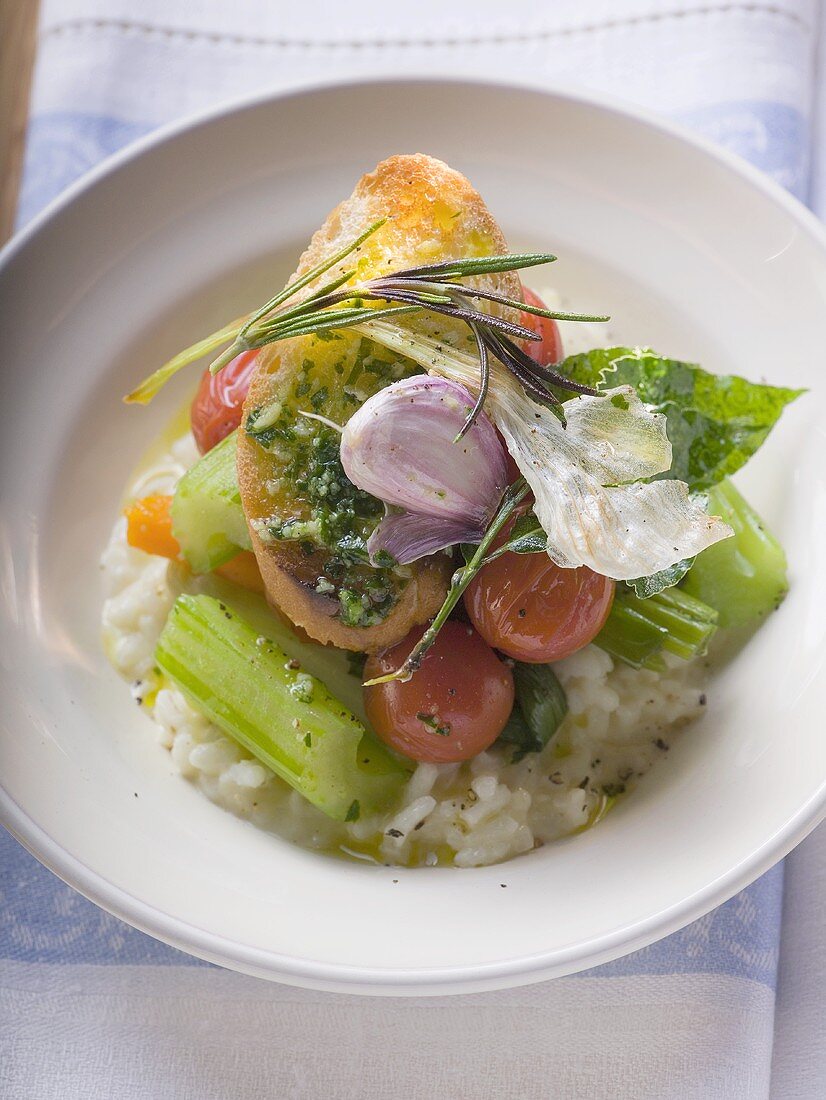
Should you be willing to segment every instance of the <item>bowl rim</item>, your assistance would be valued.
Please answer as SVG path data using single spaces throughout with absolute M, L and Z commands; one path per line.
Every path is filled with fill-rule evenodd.
M 417 996 L 485 991 L 538 982 L 590 968 L 640 949 L 680 929 L 731 898 L 790 852 L 826 815 L 826 780 L 783 826 L 734 867 L 676 905 L 607 934 L 565 948 L 484 964 L 397 969 L 343 965 L 284 955 L 207 931 L 145 902 L 114 884 L 69 853 L 12 798 L 0 782 L 0 820 L 26 849 L 55 874 L 101 908 L 159 940 L 199 958 L 258 977 L 331 992 Z M 413 73 L 405 76 L 349 77 L 332 80 L 306 80 L 287 89 L 258 92 L 229 100 L 158 127 L 104 160 L 66 188 L 0 250 L 0 274 L 55 219 L 100 181 L 116 174 L 150 151 L 174 141 L 181 135 L 280 101 L 361 86 L 441 86 L 522 92 L 602 111 L 689 146 L 780 207 L 821 249 L 826 260 L 826 227 L 795 197 L 744 159 L 675 123 L 617 97 L 530 80 L 482 79 Z

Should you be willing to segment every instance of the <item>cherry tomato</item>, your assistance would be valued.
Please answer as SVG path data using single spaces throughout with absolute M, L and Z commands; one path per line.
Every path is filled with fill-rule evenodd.
M 564 569 L 554 564 L 545 553 L 525 555 L 506 553 L 484 567 L 470 584 L 465 594 L 465 606 L 475 627 L 489 644 L 511 657 L 528 663 L 544 663 L 558 660 L 575 652 L 591 642 L 603 625 L 610 611 L 614 596 L 615 582 L 586 568 Z
M 456 621 L 448 621 L 425 656 L 420 667 L 407 683 L 395 682 L 364 688 L 366 716 L 380 738 L 397 751 L 417 761 L 435 763 L 455 762 L 469 759 L 490 746 L 496 739 L 510 716 L 514 701 L 513 675 L 510 668 L 502 662 L 472 627 Z M 422 628 L 416 628 L 404 640 L 378 656 L 370 656 L 365 667 L 365 680 L 393 671 L 401 665 L 421 636 Z
M 554 320 L 525 312 L 520 317 L 521 324 L 540 335 L 540 341 L 525 341 L 525 352 L 542 366 L 548 366 L 560 362 L 564 357 L 562 341 L 558 326 Z M 523 299 L 526 304 L 541 308 L 547 308 L 541 298 L 527 287 L 523 287 Z
M 203 455 L 240 425 L 242 414 L 242 407 L 251 383 L 257 352 L 251 351 L 241 354 L 214 376 L 207 369 L 203 375 L 196 395 L 192 403 L 190 416 L 192 430 L 199 450 Z

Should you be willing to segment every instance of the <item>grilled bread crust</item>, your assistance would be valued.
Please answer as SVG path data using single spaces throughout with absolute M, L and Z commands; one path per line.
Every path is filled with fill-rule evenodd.
M 359 281 L 397 270 L 468 256 L 490 255 L 507 251 L 506 241 L 482 199 L 465 177 L 440 161 L 422 154 L 392 156 L 360 179 L 351 196 L 337 206 L 314 235 L 293 276 L 300 276 L 357 237 L 367 227 L 383 217 L 388 221 L 352 255 L 320 277 L 325 282 L 354 267 Z M 413 627 L 430 619 L 442 604 L 454 565 L 444 553 L 415 563 L 395 605 L 381 622 L 370 626 L 348 626 L 337 617 L 338 601 L 314 591 L 323 566 L 324 550 L 308 557 L 294 541 L 263 541 L 251 525 L 251 539 L 269 601 L 315 640 L 349 650 L 377 652 L 402 640 Z M 261 349 L 243 415 L 271 401 L 309 358 L 331 355 L 330 343 L 311 336 L 287 340 Z M 272 505 L 263 486 L 271 476 L 266 451 L 242 430 L 239 434 L 237 466 L 241 495 L 248 521 L 265 517 Z M 501 273 L 478 278 L 476 284 L 521 299 L 521 286 L 515 273 Z M 442 331 L 461 324 L 448 318 L 438 318 Z M 359 342 L 355 332 L 342 331 L 342 340 Z M 410 326 L 433 324 L 416 320 Z

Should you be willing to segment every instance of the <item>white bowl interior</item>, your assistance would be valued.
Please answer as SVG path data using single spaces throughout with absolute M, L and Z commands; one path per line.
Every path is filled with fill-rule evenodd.
M 806 216 L 721 160 L 655 126 L 583 101 L 518 89 L 422 83 L 320 90 L 251 106 L 193 127 L 126 160 L 42 224 L 0 272 L 4 342 L 0 442 L 4 702 L 0 761 L 6 820 L 43 860 L 97 901 L 154 934 L 227 965 L 302 984 L 355 991 L 434 992 L 507 985 L 582 968 L 640 946 L 697 916 L 765 869 L 810 828 L 823 808 L 826 582 L 816 563 L 826 532 L 826 497 L 817 398 L 798 401 L 739 481 L 788 548 L 793 588 L 783 608 L 713 682 L 707 716 L 598 828 L 500 867 L 461 871 L 352 865 L 294 848 L 215 807 L 181 778 L 100 650 L 98 561 L 130 470 L 192 381 L 178 383 L 146 412 L 121 405 L 121 395 L 174 350 L 261 300 L 290 268 L 308 235 L 363 172 L 391 152 L 427 150 L 463 170 L 479 188 L 515 246 L 547 247 L 561 258 L 546 277 L 583 307 L 610 311 L 616 337 L 770 382 L 815 386 L 826 295 L 826 250 Z

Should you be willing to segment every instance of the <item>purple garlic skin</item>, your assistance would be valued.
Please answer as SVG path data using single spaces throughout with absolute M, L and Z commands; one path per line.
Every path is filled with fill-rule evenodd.
M 403 565 L 459 542 L 479 542 L 495 511 L 508 482 L 505 452 L 493 424 L 483 412 L 461 441 L 456 439 L 475 401 L 464 387 L 441 378 L 416 376 L 392 384 L 369 399 L 348 421 L 341 438 L 341 462 L 348 477 L 356 486 L 402 512 L 390 512 L 372 535 L 368 547 L 372 557 L 382 549 Z

